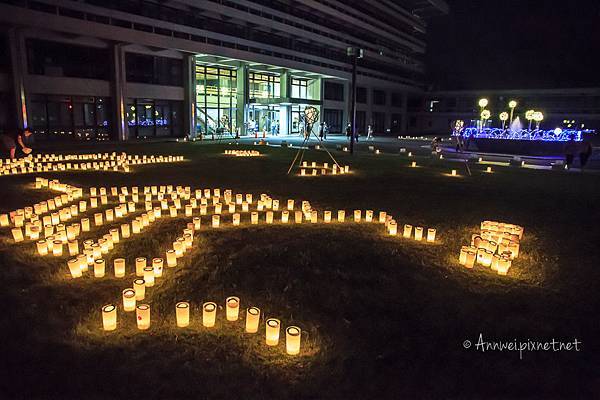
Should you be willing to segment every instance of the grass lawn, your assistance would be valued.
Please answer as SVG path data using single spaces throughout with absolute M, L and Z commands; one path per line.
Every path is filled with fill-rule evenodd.
M 127 278 L 69 278 L 66 257 L 37 257 L 33 241 L 14 245 L 9 228 L 0 228 L 0 398 L 103 399 L 107 398 L 184 399 L 295 399 L 506 398 L 597 398 L 600 388 L 599 362 L 600 316 L 600 179 L 598 175 L 499 167 L 491 174 L 484 173 L 485 166 L 473 165 L 470 178 L 457 164 L 417 157 L 419 168 L 409 168 L 410 160 L 401 155 L 336 154 L 342 164 L 350 164 L 355 173 L 342 176 L 306 177 L 285 174 L 295 151 L 273 147 L 239 146 L 259 150 L 265 155 L 253 158 L 226 157 L 221 154 L 228 145 L 157 143 L 94 147 L 97 151 L 116 150 L 135 154 L 177 154 L 189 159 L 184 163 L 133 167 L 131 173 L 68 172 L 0 177 L 0 214 L 52 197 L 54 192 L 32 189 L 35 176 L 39 175 L 86 188 L 96 186 L 188 185 L 194 188 L 232 189 L 236 193 L 268 194 L 284 203 L 287 199 L 308 200 L 317 210 L 384 210 L 395 217 L 400 228 L 404 223 L 437 228 L 439 240 L 432 245 L 386 235 L 381 224 L 312 224 L 209 228 L 206 216 L 193 248 L 148 292 L 146 300 L 152 307 L 152 327 L 147 331 L 137 331 L 134 316 L 120 311 L 117 331 L 101 331 L 101 305 L 120 302 L 120 291 L 132 285 L 134 257 L 162 257 L 191 217 L 162 219 L 131 240 L 117 244 L 106 260 L 125 256 L 129 267 Z M 520 254 L 506 277 L 479 266 L 470 271 L 458 264 L 458 252 L 485 219 L 516 223 L 526 228 Z M 256 335 L 243 333 L 243 321 L 227 322 L 220 307 L 215 329 L 201 326 L 201 303 L 214 300 L 222 307 L 227 296 L 239 296 L 243 307 L 258 305 L 266 316 L 280 318 L 284 327 L 293 324 L 303 328 L 301 355 L 287 356 L 283 339 L 275 349 L 264 345 L 264 324 Z M 486 340 L 581 341 L 580 352 L 533 352 L 477 351 L 474 346 L 481 332 Z M 185 299 L 193 306 L 190 328 L 176 328 L 174 305 Z M 307 161 L 328 161 L 326 153 L 313 150 L 305 153 Z M 107 226 L 87 232 L 79 241 L 107 232 Z M 459 168 L 459 177 L 446 176 L 452 168 Z M 473 342 L 470 350 L 462 347 L 465 340 Z

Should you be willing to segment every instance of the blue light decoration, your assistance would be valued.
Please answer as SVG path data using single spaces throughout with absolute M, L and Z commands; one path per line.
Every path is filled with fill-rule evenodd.
M 471 138 L 511 140 L 534 141 L 557 142 L 564 142 L 569 141 L 572 137 L 576 141 L 583 141 L 583 133 L 588 133 L 592 131 L 586 131 L 568 129 L 564 130 L 560 129 L 547 130 L 537 129 L 525 129 L 517 130 L 497 128 L 485 128 L 481 129 L 473 127 L 462 129 L 453 129 L 452 136 L 461 136 L 466 139 Z

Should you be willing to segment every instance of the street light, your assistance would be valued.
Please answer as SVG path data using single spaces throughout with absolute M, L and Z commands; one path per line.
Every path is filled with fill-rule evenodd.
M 510 102 L 509 100 L 510 116 L 510 124 L 512 125 L 513 120 L 513 116 L 514 110 L 518 104 L 517 101 L 513 100 L 511 100 Z
M 527 112 L 526 110 L 525 117 L 527 121 L 528 119 L 529 123 L 529 128 L 527 129 L 531 130 L 531 127 L 532 121 L 534 118 L 535 111 L 533 110 L 528 110 Z
M 509 116 L 510 115 L 506 112 L 502 112 L 499 116 L 499 117 L 502 122 L 502 127 L 503 131 L 505 129 L 506 121 L 508 120 Z
M 347 55 L 351 57 L 352 63 L 352 71 L 351 94 L 351 114 L 350 112 L 351 123 L 350 153 L 353 154 L 354 147 L 354 143 L 356 131 L 356 80 L 357 60 L 363 57 L 363 50 L 359 48 L 353 47 L 347 47 Z

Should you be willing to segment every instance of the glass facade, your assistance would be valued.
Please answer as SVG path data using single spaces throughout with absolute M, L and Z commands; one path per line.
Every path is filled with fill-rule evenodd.
M 293 78 L 291 85 L 291 97 L 294 98 L 304 99 L 308 99 L 308 79 L 303 79 Z
M 249 72 L 249 81 L 250 99 L 261 99 L 278 98 L 281 96 L 280 87 L 280 77 L 276 75 L 266 74 L 258 72 Z
M 106 140 L 113 139 L 111 136 L 110 99 L 102 97 L 54 96 L 38 95 L 30 95 L 28 106 L 29 125 L 33 132 L 37 134 L 35 138 L 60 138 L 80 140 Z
M 236 132 L 238 124 L 236 113 L 237 109 L 237 71 L 234 69 L 200 65 L 196 65 L 196 130 L 198 135 L 209 135 L 213 138 L 215 134 L 231 133 Z
M 160 100 L 152 99 L 130 99 L 127 100 L 126 117 L 130 137 L 140 138 L 153 137 L 179 137 L 183 136 L 183 127 L 182 108 L 183 102 L 179 101 Z

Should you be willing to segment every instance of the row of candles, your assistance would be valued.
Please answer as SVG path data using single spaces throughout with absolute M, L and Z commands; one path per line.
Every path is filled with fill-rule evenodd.
M 306 161 L 302 161 L 300 169 L 300 176 L 309 176 L 325 175 L 332 174 L 330 175 L 346 174 L 350 172 L 350 167 L 347 165 L 341 166 L 336 163 L 330 166 L 327 162 L 320 164 L 314 161 L 310 162 Z
M 152 258 L 152 266 L 147 266 L 147 258 L 139 257 L 135 259 L 136 273 L 137 278 L 133 282 L 133 287 L 124 289 L 121 293 L 122 305 L 125 312 L 136 312 L 136 321 L 138 329 L 143 330 L 149 329 L 151 324 L 150 305 L 146 303 L 137 303 L 144 300 L 146 296 L 146 289 L 155 285 L 156 279 L 164 277 L 164 258 Z M 183 229 L 183 236 L 177 238 L 173 243 L 172 248 L 166 251 L 166 268 L 173 268 L 177 266 L 177 259 L 183 256 L 193 245 L 195 230 L 200 228 L 197 217 Z M 290 355 L 296 355 L 300 353 L 301 329 L 296 326 L 289 326 L 286 330 L 286 352 Z M 265 320 L 265 341 L 268 346 L 277 346 L 279 341 L 281 321 L 273 317 Z M 102 319 L 103 329 L 107 331 L 115 330 L 117 326 L 117 307 L 113 304 L 102 306 Z M 216 324 L 218 306 L 215 302 L 205 302 L 202 306 L 202 323 L 205 328 L 213 328 Z M 190 302 L 181 301 L 175 305 L 176 325 L 181 328 L 188 327 L 190 323 Z M 256 307 L 249 307 L 246 311 L 245 332 L 250 333 L 257 333 L 259 328 L 261 313 L 260 309 Z M 231 296 L 226 299 L 225 306 L 227 321 L 234 322 L 239 319 L 240 305 L 239 297 Z M 69 267 L 72 274 L 80 274 L 89 267 L 87 261 L 82 256 L 69 261 Z M 120 277 L 125 276 L 125 259 L 119 258 L 114 260 L 115 276 Z M 104 275 L 104 260 L 94 260 L 94 276 Z
M 520 249 L 520 244 L 523 234 L 523 227 L 513 224 L 486 220 L 481 223 L 480 229 L 480 233 L 472 235 L 470 246 L 462 246 L 459 257 L 459 263 L 468 268 L 473 268 L 475 264 L 479 264 L 485 267 L 489 267 L 500 275 L 506 275 L 511 267 L 514 259 L 518 257 Z
M 29 156 L 15 160 L 0 161 L 0 175 L 11 175 L 37 172 L 60 171 L 80 170 L 84 171 L 88 170 L 95 171 L 120 171 L 129 172 L 131 165 L 166 163 L 179 162 L 184 160 L 183 156 L 153 156 L 139 155 L 132 156 L 125 153 L 118 155 L 115 153 L 110 154 L 106 153 L 102 154 L 98 154 L 50 155 L 42 156 L 38 154 L 37 157 Z
M 144 299 L 144 285 L 137 284 L 137 288 L 128 288 L 122 291 L 123 312 L 135 312 L 137 329 L 142 330 L 148 330 L 151 325 L 151 306 L 146 303 L 136 303 Z M 288 326 L 285 330 L 285 338 L 286 354 L 291 355 L 299 355 L 301 347 L 301 329 L 297 326 Z M 265 343 L 269 346 L 277 346 L 280 341 L 281 320 L 275 318 L 266 318 L 265 323 Z M 104 331 L 113 331 L 117 329 L 117 307 L 114 303 L 102 306 L 102 326 Z M 246 308 L 245 333 L 254 334 L 259 331 L 261 316 L 261 309 L 255 306 Z M 175 304 L 176 327 L 185 328 L 189 326 L 191 318 L 190 311 L 190 302 L 182 301 Z M 202 306 L 202 325 L 206 328 L 212 328 L 216 325 L 218 305 L 214 302 L 205 302 Z M 231 296 L 226 299 L 225 308 L 226 320 L 231 323 L 240 320 L 240 297 Z M 142 278 L 135 281 L 143 281 Z
M 261 155 L 262 154 L 258 151 L 254 150 L 236 150 L 226 149 L 224 152 L 225 155 L 227 155 L 239 157 L 256 157 Z

